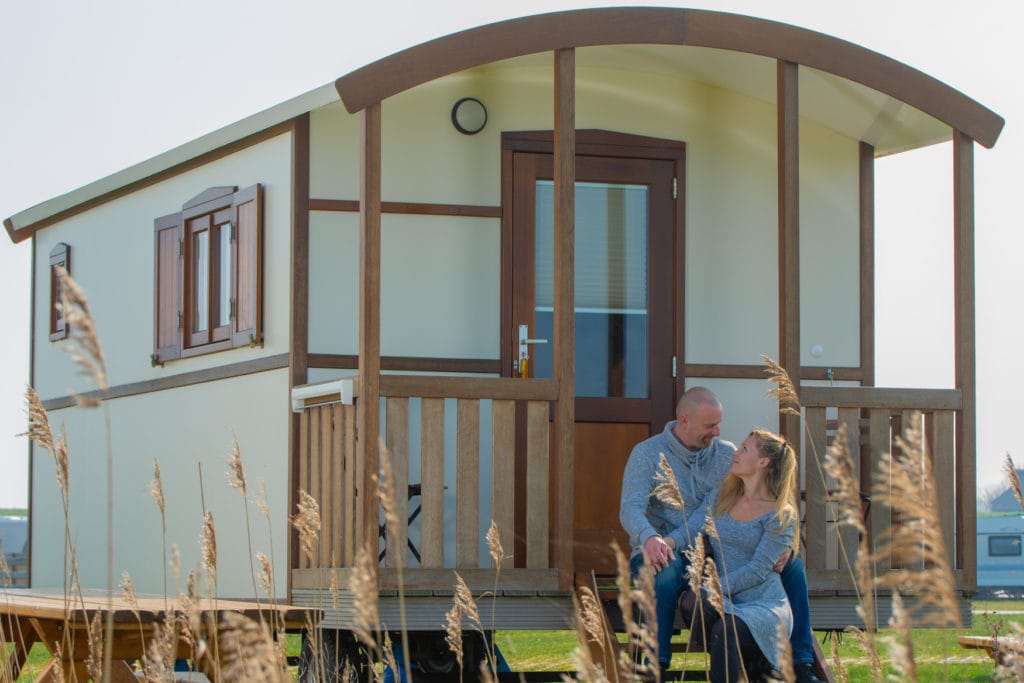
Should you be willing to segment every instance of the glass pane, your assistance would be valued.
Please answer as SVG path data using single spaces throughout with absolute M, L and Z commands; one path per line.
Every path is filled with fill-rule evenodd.
M 231 284 L 232 279 L 231 266 L 231 223 L 220 226 L 218 231 L 219 237 L 219 306 L 217 327 L 227 325 L 230 323 Z
M 207 229 L 193 234 L 193 270 L 195 286 L 193 304 L 194 316 L 192 332 L 206 331 L 208 327 L 209 313 L 208 309 L 209 295 L 209 234 Z
M 576 182 L 575 262 L 576 396 L 648 398 L 648 186 L 587 182 Z M 536 182 L 535 251 L 535 337 L 551 339 L 553 325 L 553 181 L 540 179 Z M 534 345 L 534 377 L 552 377 L 552 345 Z

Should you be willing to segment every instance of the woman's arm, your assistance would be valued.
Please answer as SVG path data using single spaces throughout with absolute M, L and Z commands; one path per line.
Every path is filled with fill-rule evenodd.
M 773 566 L 790 546 L 794 536 L 794 527 L 781 528 L 777 515 L 771 515 L 763 525 L 762 536 L 750 560 L 738 567 L 728 567 L 722 583 L 723 587 L 729 594 L 733 595 L 762 582 L 773 573 Z

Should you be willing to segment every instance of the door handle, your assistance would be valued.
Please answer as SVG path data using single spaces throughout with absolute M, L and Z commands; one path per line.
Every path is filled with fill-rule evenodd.
M 513 371 L 523 378 L 529 377 L 529 345 L 549 343 L 547 339 L 533 339 L 529 338 L 528 325 L 521 323 L 518 327 L 518 348 L 517 359 Z

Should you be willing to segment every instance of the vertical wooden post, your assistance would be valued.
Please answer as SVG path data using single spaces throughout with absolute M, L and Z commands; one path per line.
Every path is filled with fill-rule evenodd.
M 381 104 L 376 102 L 361 112 L 359 297 L 359 384 L 357 442 L 357 458 L 362 461 L 362 480 L 359 493 L 361 518 L 360 548 L 370 547 L 376 556 L 378 525 L 378 510 L 377 487 L 374 479 L 378 473 L 380 418 L 379 414 L 380 380 L 380 265 L 381 243 Z M 376 574 L 376 560 L 371 563 Z
M 308 381 L 308 306 L 309 284 L 309 172 L 310 134 L 309 113 L 294 118 L 291 135 L 292 206 L 290 246 L 290 281 L 291 297 L 289 319 L 289 388 L 304 384 Z M 293 514 L 298 498 L 298 488 L 304 485 L 299 477 L 300 459 L 305 455 L 300 446 L 300 414 L 292 412 L 290 394 L 288 399 L 289 423 L 289 514 Z M 298 567 L 299 553 L 296 533 L 293 528 L 288 535 L 289 549 L 289 569 Z M 287 595 L 291 596 L 292 576 L 289 570 L 287 578 Z
M 778 221 L 779 239 L 778 256 L 779 338 L 779 363 L 787 371 L 798 390 L 800 383 L 800 348 L 799 205 L 799 175 L 798 64 L 779 60 L 777 64 L 777 143 Z M 780 416 L 780 431 L 800 454 L 801 439 L 799 416 L 784 414 Z M 816 472 L 807 472 L 806 476 L 819 476 Z
M 573 49 L 560 49 L 555 52 L 554 175 L 554 269 L 553 298 L 555 308 L 553 338 L 554 376 L 559 386 L 554 419 L 554 474 L 553 491 L 555 496 L 553 534 L 553 561 L 558 573 L 559 587 L 564 590 L 571 588 L 573 577 L 573 495 L 575 410 L 574 327 L 575 118 L 575 53 Z
M 874 386 L 875 382 L 875 258 L 874 254 L 875 210 L 874 147 L 866 142 L 859 142 L 859 191 L 860 263 L 860 377 L 862 386 Z M 851 433 L 850 439 L 860 437 Z
M 961 131 L 953 130 L 954 242 L 955 382 L 963 397 L 963 407 L 956 419 L 956 489 L 957 512 L 956 549 L 957 567 L 962 569 L 963 589 L 973 592 L 976 588 L 976 424 L 975 293 L 974 206 L 974 185 L 973 140 Z

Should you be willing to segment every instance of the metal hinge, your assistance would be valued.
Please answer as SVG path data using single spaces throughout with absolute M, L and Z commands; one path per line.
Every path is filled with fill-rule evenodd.
M 180 239 L 177 242 L 177 254 L 180 259 L 183 255 L 183 241 L 184 240 Z
M 235 299 L 231 299 L 229 307 L 229 319 L 234 321 L 236 313 L 236 306 Z
M 177 329 L 180 329 L 179 330 L 183 328 L 183 316 L 180 310 L 177 313 Z
M 229 238 L 232 242 L 236 240 L 236 232 L 234 223 L 228 223 L 228 226 L 230 234 Z
M 677 378 L 677 357 L 673 355 L 671 363 L 671 374 L 672 378 Z
M 678 199 L 678 182 L 676 176 L 672 180 L 672 199 Z

